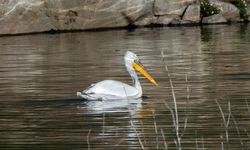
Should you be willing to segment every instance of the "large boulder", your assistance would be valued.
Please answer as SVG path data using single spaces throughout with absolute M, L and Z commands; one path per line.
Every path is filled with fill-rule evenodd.
M 0 27 L 1 25 L 0 32 L 2 34 L 9 34 L 24 33 L 37 32 L 41 32 L 49 30 L 53 28 L 54 28 L 51 22 L 50 23 L 50 18 L 44 13 L 45 9 L 44 8 L 44 2 L 39 1 L 27 3 L 23 1 L 17 1 L 14 6 L 12 1 L 11 0 L 5 13 L 0 20 Z
M 222 14 L 222 15 L 227 21 L 228 22 L 235 22 L 240 21 L 240 16 L 239 9 L 235 6 L 234 5 L 229 3 L 223 2 L 216 0 L 210 0 L 210 3 L 214 5 L 220 9 L 221 10 L 220 14 Z
M 199 23 L 200 21 L 200 5 L 198 4 L 191 4 L 193 5 L 189 5 L 186 10 L 182 18 L 182 21 L 189 23 Z
M 154 14 L 158 16 L 165 15 L 176 15 L 180 16 L 184 14 L 183 13 L 187 6 L 195 2 L 195 0 L 155 0 L 154 7 Z
M 23 33 L 42 32 L 52 30 L 80 30 L 100 28 L 105 28 L 122 27 L 141 21 L 142 26 L 149 22 L 145 22 L 142 21 L 145 18 L 152 17 L 153 14 L 152 9 L 153 4 L 153 0 L 109 0 L 105 1 L 101 0 L 70 0 L 25 0 L 5 0 L 5 3 L 0 3 L 0 8 L 2 7 L 6 9 L 1 9 L 0 16 L 0 34 L 16 34 Z
M 197 0 L 181 0 L 175 1 L 177 0 L 155 0 L 154 7 L 154 11 L 153 11 L 155 16 L 158 16 L 156 23 L 157 24 L 166 25 L 170 25 L 189 24 L 196 24 L 200 22 L 200 6 Z
M 181 20 L 180 16 L 176 15 L 165 15 L 161 16 L 158 16 L 156 20 L 153 21 L 155 21 L 154 24 L 163 25 L 163 26 L 166 25 L 176 25 L 180 24 Z
M 222 14 L 217 14 L 215 15 L 210 16 L 206 17 L 203 17 L 202 22 L 204 24 L 214 24 L 223 23 L 227 23 L 227 21 Z
M 201 21 L 200 14 L 200 5 L 198 0 L 0 0 L 0 34 L 17 34 L 39 32 L 43 32 L 53 30 L 82 30 L 119 27 L 134 26 L 145 26 L 153 24 L 168 25 L 198 23 Z M 233 5 L 229 3 L 218 1 L 220 0 L 208 0 L 222 10 L 220 15 L 216 15 L 203 19 L 202 23 L 219 23 L 233 21 L 239 21 L 240 19 L 239 10 Z
M 7 9 L 8 0 L 1 0 L 0 3 L 0 18 L 3 17 L 4 14 L 6 13 Z

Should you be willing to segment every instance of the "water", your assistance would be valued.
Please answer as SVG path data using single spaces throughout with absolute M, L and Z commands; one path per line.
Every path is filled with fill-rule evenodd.
M 176 137 L 171 111 L 175 112 L 171 88 L 168 73 L 172 81 L 177 102 L 180 140 L 182 149 L 247 149 L 250 145 L 250 55 L 249 51 L 250 39 L 250 25 L 224 25 L 197 27 L 180 27 L 145 29 L 136 29 L 135 31 L 119 30 L 95 32 L 68 33 L 51 35 L 47 34 L 5 37 L 0 37 L 0 149 L 39 149 L 43 150 L 50 149 L 163 149 L 176 149 L 175 141 Z M 76 92 L 85 88 L 92 83 L 105 79 L 115 79 L 131 84 L 131 79 L 127 72 L 123 63 L 123 55 L 127 50 L 131 50 L 137 54 L 148 71 L 161 86 L 155 87 L 140 75 L 140 79 L 145 96 L 140 100 L 101 102 L 90 102 L 76 98 Z M 161 52 L 164 52 L 165 58 L 163 63 Z M 164 70 L 166 65 L 169 71 Z

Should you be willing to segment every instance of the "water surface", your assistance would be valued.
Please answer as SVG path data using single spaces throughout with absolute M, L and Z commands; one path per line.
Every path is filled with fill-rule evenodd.
M 172 91 L 169 80 L 172 80 L 178 108 L 178 115 L 182 149 L 247 149 L 250 145 L 250 55 L 249 51 L 250 39 L 250 25 L 229 25 L 194 27 L 180 27 L 145 29 L 137 29 L 133 31 L 119 30 L 96 32 L 67 33 L 59 34 L 46 34 L 4 37 L 0 37 L 0 149 L 90 149 L 175 149 L 176 134 L 171 113 L 174 109 Z M 85 88 L 92 83 L 106 79 L 115 79 L 131 84 L 131 79 L 126 70 L 123 61 L 123 55 L 128 50 L 134 51 L 140 58 L 143 64 L 161 86 L 155 87 L 141 76 L 140 77 L 145 97 L 139 100 L 101 102 L 103 101 L 90 102 L 76 98 L 76 92 Z M 161 52 L 165 52 L 164 62 Z M 168 68 L 168 73 L 165 69 L 166 64 Z

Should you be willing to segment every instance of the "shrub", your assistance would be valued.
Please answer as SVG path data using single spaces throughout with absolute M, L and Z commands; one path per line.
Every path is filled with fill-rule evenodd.
M 205 17 L 217 14 L 219 14 L 221 10 L 217 7 L 213 5 L 206 1 L 202 1 L 201 0 L 200 5 L 201 14 Z
M 240 17 L 243 19 L 247 19 L 249 16 L 249 14 L 247 12 L 247 4 L 245 0 L 236 0 L 232 1 L 232 4 L 234 5 L 239 9 L 240 13 Z

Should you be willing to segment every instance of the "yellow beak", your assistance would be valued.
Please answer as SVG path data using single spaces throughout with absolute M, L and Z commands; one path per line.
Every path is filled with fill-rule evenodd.
M 132 63 L 132 65 L 136 71 L 137 70 L 139 72 L 152 83 L 156 86 L 158 86 L 157 82 L 153 79 L 141 65 L 135 61 Z

